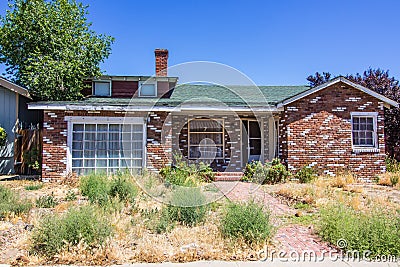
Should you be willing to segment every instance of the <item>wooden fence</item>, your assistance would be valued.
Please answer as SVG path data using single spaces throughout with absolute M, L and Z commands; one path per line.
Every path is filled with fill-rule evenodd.
M 17 137 L 15 143 L 14 153 L 15 165 L 15 172 L 20 175 L 41 175 L 42 153 L 42 133 L 40 129 L 22 129 L 17 131 Z

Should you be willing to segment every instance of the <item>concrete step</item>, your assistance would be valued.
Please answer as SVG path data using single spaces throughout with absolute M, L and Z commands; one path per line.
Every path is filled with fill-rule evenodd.
M 240 181 L 243 175 L 243 173 L 241 172 L 217 172 L 215 176 L 215 181 Z

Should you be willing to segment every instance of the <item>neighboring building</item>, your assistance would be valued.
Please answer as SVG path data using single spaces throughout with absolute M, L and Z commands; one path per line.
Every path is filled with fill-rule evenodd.
M 178 77 L 167 77 L 168 50 L 157 49 L 156 54 L 156 77 L 130 76 L 106 76 L 86 81 L 92 86 L 82 91 L 87 96 L 84 100 L 71 102 L 38 102 L 29 104 L 29 109 L 44 110 L 43 137 L 43 180 L 58 179 L 72 171 L 81 174 L 96 171 L 112 171 L 127 168 L 140 170 L 145 167 L 153 172 L 171 163 L 174 152 L 179 152 L 188 160 L 208 162 L 215 171 L 240 172 L 248 161 L 254 160 L 267 161 L 279 156 L 293 173 L 305 165 L 314 166 L 320 173 L 331 174 L 346 170 L 353 172 L 361 179 L 369 179 L 385 170 L 384 115 L 385 108 L 398 107 L 397 103 L 369 89 L 353 83 L 341 76 L 316 88 L 305 86 L 228 86 L 197 84 L 177 84 Z
M 39 123 L 39 119 L 42 115 L 37 111 L 29 111 L 27 107 L 28 102 L 32 100 L 27 90 L 1 77 L 0 78 L 0 125 L 7 133 L 7 141 L 6 145 L 0 148 L 0 174 L 14 174 L 15 172 L 14 168 L 15 164 L 14 155 L 14 146 L 16 135 L 16 131 L 22 127 L 27 126 L 32 123 L 37 124 Z

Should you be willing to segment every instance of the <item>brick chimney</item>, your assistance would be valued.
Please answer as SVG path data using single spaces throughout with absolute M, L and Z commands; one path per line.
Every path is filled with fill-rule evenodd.
M 167 76 L 168 60 L 168 50 L 166 49 L 155 49 L 155 62 L 156 72 L 156 76 Z

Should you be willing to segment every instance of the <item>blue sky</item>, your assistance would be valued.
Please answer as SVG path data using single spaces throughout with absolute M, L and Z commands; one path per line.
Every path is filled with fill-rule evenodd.
M 400 0 L 337 0 L 237 1 L 201 0 L 175 1 L 81 0 L 89 6 L 89 21 L 93 22 L 93 29 L 99 33 L 105 33 L 113 36 L 116 40 L 112 47 L 112 55 L 101 65 L 106 74 L 123 75 L 152 75 L 154 71 L 154 48 L 167 48 L 170 52 L 169 65 L 198 60 L 223 63 L 242 71 L 259 85 L 292 85 L 307 84 L 306 77 L 317 71 L 329 71 L 335 74 L 344 74 L 361 72 L 369 67 L 389 69 L 392 76 L 400 79 L 400 48 L 399 21 Z M 6 0 L 0 0 L 0 14 L 4 15 L 7 8 Z M 4 71 L 4 66 L 0 66 L 0 71 Z

